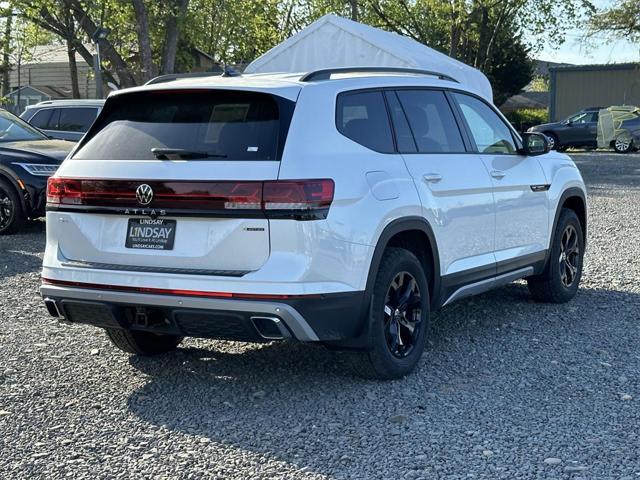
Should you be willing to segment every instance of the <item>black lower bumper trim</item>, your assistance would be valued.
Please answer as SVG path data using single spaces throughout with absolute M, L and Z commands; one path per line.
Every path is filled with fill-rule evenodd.
M 140 305 L 133 303 L 116 303 L 105 301 L 64 298 L 49 295 L 47 301 L 54 302 L 57 310 L 68 322 L 87 324 L 105 328 L 119 328 L 193 337 L 258 342 L 276 339 L 278 329 L 282 338 L 296 338 L 295 328 L 286 322 L 292 318 L 265 314 L 264 310 L 251 311 L 253 301 L 246 301 L 242 310 L 188 308 L 150 304 Z M 364 291 L 321 295 L 312 297 L 283 300 L 279 304 L 285 304 L 295 310 L 311 328 L 319 341 L 332 342 L 352 339 L 361 336 L 365 324 Z
M 365 325 L 366 308 L 363 304 L 365 296 L 365 291 L 335 293 L 322 295 L 316 298 L 305 298 L 286 300 L 282 301 L 298 311 L 308 323 L 321 341 L 329 341 L 351 339 L 359 336 L 362 332 Z
M 147 331 L 165 334 L 192 337 L 254 342 L 266 341 L 257 330 L 251 318 L 255 316 L 265 316 L 261 313 L 245 312 L 230 312 L 174 308 L 114 304 L 74 300 L 57 300 L 58 307 L 68 322 L 87 324 L 104 328 L 121 328 L 129 330 Z M 291 335 L 288 331 L 283 338 Z

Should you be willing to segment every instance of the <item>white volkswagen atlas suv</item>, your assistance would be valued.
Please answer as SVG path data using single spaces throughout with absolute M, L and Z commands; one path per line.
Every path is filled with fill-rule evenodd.
M 63 321 L 102 327 L 115 346 L 131 354 L 148 355 L 172 351 L 187 336 L 259 342 L 290 339 L 347 350 L 357 371 L 368 377 L 387 379 L 404 376 L 415 367 L 425 347 L 430 312 L 455 301 L 524 278 L 535 300 L 564 303 L 575 296 L 581 277 L 587 225 L 585 185 L 574 162 L 564 154 L 549 151 L 545 136 L 533 132 L 520 136 L 489 101 L 471 87 L 443 73 L 389 68 L 352 68 L 292 74 L 161 77 L 144 86 L 112 93 L 92 127 L 50 180 L 47 192 L 47 239 L 40 290 L 49 312 Z

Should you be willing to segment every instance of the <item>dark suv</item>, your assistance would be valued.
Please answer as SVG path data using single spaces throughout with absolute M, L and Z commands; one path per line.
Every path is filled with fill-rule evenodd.
M 0 235 L 17 232 L 26 219 L 44 216 L 46 200 L 45 196 L 47 180 L 53 174 L 75 144 L 61 140 L 52 140 L 38 130 L 9 112 L 0 109 Z
M 47 135 L 53 138 L 76 142 L 80 140 L 95 120 L 104 105 L 104 100 L 98 99 L 78 99 L 76 100 L 59 100 L 45 101 L 28 107 L 22 114 L 20 118 L 43 131 Z
M 547 123 L 532 127 L 527 131 L 532 132 L 539 132 L 544 134 L 548 137 L 551 148 L 561 151 L 565 150 L 570 147 L 586 147 L 597 148 L 597 128 L 599 112 L 602 107 L 591 107 L 580 111 L 559 122 Z

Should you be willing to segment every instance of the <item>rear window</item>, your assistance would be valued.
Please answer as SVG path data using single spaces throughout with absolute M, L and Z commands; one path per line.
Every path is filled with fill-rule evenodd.
M 264 93 L 225 91 L 174 91 L 143 92 L 116 96 L 107 102 L 102 113 L 73 158 L 87 160 L 137 160 L 156 159 L 159 151 L 175 150 L 181 159 L 270 160 L 279 159 L 293 109 L 293 102 Z

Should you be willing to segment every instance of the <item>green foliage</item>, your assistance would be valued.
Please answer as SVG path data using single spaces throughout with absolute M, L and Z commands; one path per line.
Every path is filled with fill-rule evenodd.
M 636 0 L 618 0 L 610 7 L 595 13 L 589 20 L 589 29 L 591 33 L 604 33 L 608 35 L 611 40 L 626 39 L 640 44 L 640 1 Z
M 531 80 L 531 66 L 527 58 L 531 51 L 546 43 L 559 44 L 568 28 L 593 8 L 588 0 L 271 0 L 190 0 L 186 14 L 178 23 L 179 34 L 176 63 L 181 70 L 193 68 L 193 48 L 197 47 L 221 63 L 246 64 L 325 14 L 332 13 L 347 17 L 357 16 L 361 22 L 407 36 L 482 70 L 492 81 L 497 101 L 518 91 Z M 72 33 L 62 28 L 48 29 L 58 38 L 73 35 L 76 42 L 88 42 L 87 29 L 78 28 L 79 16 L 69 17 L 69 11 L 74 2 L 93 23 L 111 29 L 108 41 L 118 54 L 104 57 L 105 67 L 115 72 L 117 65 L 114 61 L 124 62 L 128 71 L 140 81 L 144 76 L 139 34 L 143 26 L 139 22 L 131 0 L 12 0 L 11 4 L 22 17 L 34 23 L 46 24 L 43 12 L 49 13 L 57 27 L 71 23 Z M 148 36 L 154 65 L 160 67 L 166 51 L 167 22 L 175 16 L 176 0 L 142 0 L 148 19 L 144 34 Z M 618 0 L 622 3 L 635 2 L 630 0 Z
M 494 93 L 494 103 L 499 106 L 508 98 L 518 93 L 531 81 L 533 74 L 533 62 L 529 57 L 529 50 L 523 42 L 520 35 L 513 36 L 508 30 L 498 33 L 491 61 L 485 72 L 491 82 Z
M 550 87 L 549 86 L 549 80 L 547 76 L 534 76 L 533 80 L 530 82 L 530 86 L 529 90 L 535 92 L 548 92 Z
M 535 109 L 527 108 L 525 109 L 521 109 L 505 113 L 505 115 L 510 122 L 519 130 L 525 130 L 530 126 L 546 123 L 550 120 L 547 109 Z

